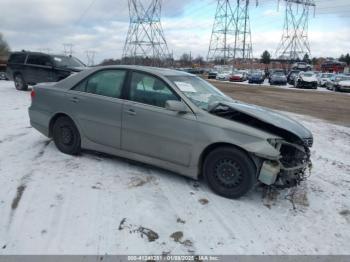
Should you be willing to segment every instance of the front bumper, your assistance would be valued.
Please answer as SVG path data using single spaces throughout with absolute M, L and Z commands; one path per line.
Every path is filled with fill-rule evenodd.
M 301 81 L 299 84 L 300 87 L 307 88 L 317 88 L 318 84 L 317 82 L 311 82 Z
M 305 145 L 298 145 L 285 142 L 280 143 L 277 147 L 281 153 L 280 159 L 276 161 L 268 160 L 263 161 L 258 178 L 261 183 L 268 185 L 273 185 L 280 188 L 287 188 L 292 187 L 298 185 L 302 181 L 306 179 L 307 173 L 308 168 L 312 165 L 310 158 L 310 152 L 309 147 L 311 147 L 313 143 L 313 138 L 303 140 Z
M 339 91 L 343 91 L 350 92 L 350 86 L 339 86 L 338 89 Z

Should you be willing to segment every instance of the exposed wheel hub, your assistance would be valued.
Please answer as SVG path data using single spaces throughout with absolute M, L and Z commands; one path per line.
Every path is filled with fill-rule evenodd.
M 230 159 L 223 159 L 218 161 L 215 167 L 215 175 L 220 183 L 222 185 L 230 188 L 234 187 L 238 185 L 242 182 L 243 178 L 242 172 L 240 168 L 236 162 L 234 160 Z
M 61 131 L 60 134 L 61 136 L 61 140 L 64 145 L 71 145 L 73 142 L 73 133 L 71 129 L 69 127 L 65 126 L 66 127 L 62 127 L 60 131 Z

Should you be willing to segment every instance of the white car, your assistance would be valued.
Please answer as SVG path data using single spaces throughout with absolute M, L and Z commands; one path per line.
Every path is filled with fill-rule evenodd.
M 295 77 L 294 86 L 296 88 L 306 88 L 317 89 L 318 83 L 318 81 L 315 74 L 312 72 L 300 72 L 296 78 Z
M 319 73 L 318 80 L 318 85 L 321 87 L 325 87 L 327 82 L 331 80 L 331 78 L 335 75 L 332 73 L 321 73 L 320 75 Z
M 216 79 L 216 80 L 227 81 L 229 80 L 232 73 L 233 72 L 221 72 L 217 74 Z

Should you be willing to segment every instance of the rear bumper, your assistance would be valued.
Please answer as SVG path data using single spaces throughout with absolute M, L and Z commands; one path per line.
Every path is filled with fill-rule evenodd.
M 31 126 L 47 137 L 49 137 L 49 123 L 50 117 L 47 113 L 36 110 L 34 110 L 30 107 L 28 110 L 30 121 Z

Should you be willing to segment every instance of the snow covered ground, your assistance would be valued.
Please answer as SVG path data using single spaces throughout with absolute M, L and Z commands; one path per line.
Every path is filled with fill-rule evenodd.
M 16 91 L 11 82 L 0 81 L 0 224 L 0 254 L 189 254 L 193 253 L 202 254 L 350 254 L 350 129 L 323 122 L 307 116 L 292 115 L 313 131 L 315 138 L 315 145 L 312 151 L 313 166 L 309 180 L 295 190 L 270 191 L 258 187 L 241 200 L 230 200 L 214 195 L 203 182 L 196 182 L 163 170 L 118 158 L 87 152 L 78 157 L 63 155 L 57 150 L 52 142 L 30 127 L 27 112 L 30 101 L 30 93 Z

